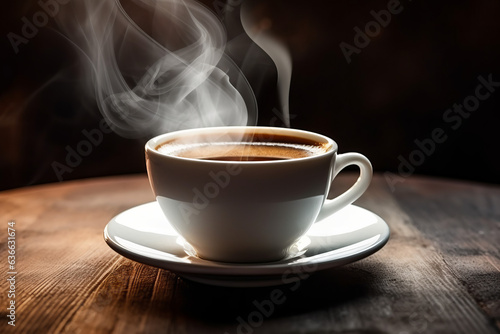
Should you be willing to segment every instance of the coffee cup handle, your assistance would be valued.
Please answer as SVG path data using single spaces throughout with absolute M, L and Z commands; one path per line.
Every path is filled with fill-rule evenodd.
M 326 199 L 320 212 L 316 220 L 316 222 L 328 217 L 356 200 L 366 191 L 370 184 L 372 178 L 373 172 L 372 166 L 369 160 L 364 156 L 358 153 L 346 153 L 342 154 L 338 154 L 333 169 L 331 180 L 332 183 L 336 176 L 341 170 L 350 165 L 357 165 L 360 169 L 360 175 L 356 182 L 345 192 L 333 199 Z

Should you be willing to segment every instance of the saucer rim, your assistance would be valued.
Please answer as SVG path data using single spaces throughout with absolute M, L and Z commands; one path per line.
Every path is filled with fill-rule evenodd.
M 376 217 L 381 229 L 379 237 L 374 243 L 359 251 L 355 252 L 349 251 L 347 256 L 334 256 L 333 259 L 331 253 L 338 252 L 342 248 L 328 251 L 310 256 L 305 256 L 291 259 L 272 262 L 258 263 L 229 263 L 212 261 L 186 255 L 186 259 L 194 260 L 196 262 L 183 262 L 173 261 L 163 257 L 155 255 L 145 255 L 122 244 L 113 239 L 108 230 L 109 225 L 115 222 L 115 218 L 127 212 L 142 206 L 158 204 L 154 201 L 138 205 L 123 211 L 112 218 L 104 228 L 103 235 L 105 241 L 109 247 L 119 254 L 131 260 L 148 265 L 164 269 L 178 274 L 182 276 L 204 275 L 207 279 L 211 276 L 216 277 L 227 277 L 232 276 L 236 277 L 269 276 L 280 275 L 289 269 L 297 270 L 313 264 L 316 266 L 314 271 L 318 271 L 345 265 L 362 259 L 375 253 L 385 246 L 390 237 L 390 229 L 386 222 L 380 217 L 371 211 L 352 204 L 348 206 L 361 210 L 367 211 Z M 304 259 L 304 261 L 297 262 L 297 259 Z

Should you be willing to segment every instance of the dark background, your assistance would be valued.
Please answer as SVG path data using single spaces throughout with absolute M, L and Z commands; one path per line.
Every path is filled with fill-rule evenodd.
M 354 46 L 355 26 L 363 30 L 366 24 L 374 19 L 370 12 L 385 9 L 390 1 L 252 1 L 252 8 L 270 23 L 270 30 L 289 47 L 293 62 L 293 71 L 290 98 L 291 127 L 319 132 L 332 137 L 338 142 L 340 152 L 356 151 L 368 156 L 377 172 L 391 172 L 393 177 L 400 176 L 401 159 L 409 160 L 418 148 L 414 141 L 429 139 L 434 128 L 442 128 L 446 135 L 446 141 L 436 144 L 435 150 L 408 174 L 420 174 L 500 184 L 499 132 L 500 92 L 494 92 L 454 130 L 443 118 L 446 110 L 474 95 L 479 75 L 500 83 L 500 1 L 492 0 L 464 1 L 400 1 L 401 13 L 391 16 L 391 22 L 370 40 L 369 44 L 347 62 L 339 45 L 344 42 Z M 74 148 L 85 138 L 82 131 L 97 129 L 102 118 L 95 103 L 79 91 L 79 81 L 82 74 L 71 45 L 58 35 L 53 20 L 15 54 L 6 36 L 10 32 L 20 33 L 23 16 L 31 17 L 39 8 L 36 1 L 20 1 L 2 4 L 0 32 L 2 36 L 0 98 L 0 190 L 62 180 L 108 175 L 145 172 L 143 147 L 148 138 L 125 139 L 113 133 L 104 135 L 102 141 L 73 168 L 58 178 L 53 168 L 53 162 L 65 163 L 68 146 Z M 259 104 L 259 125 L 283 125 L 273 110 L 280 108 L 276 95 L 276 72 L 269 58 L 261 56 L 255 68 L 246 74 L 256 91 Z M 215 12 L 219 11 L 217 1 L 202 1 L 206 6 Z M 235 37 L 240 31 L 228 31 L 229 38 Z

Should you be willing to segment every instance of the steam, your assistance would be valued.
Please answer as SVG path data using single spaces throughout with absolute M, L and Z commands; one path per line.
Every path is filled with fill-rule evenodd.
M 92 74 L 88 83 L 102 113 L 115 132 L 125 137 L 145 137 L 181 129 L 215 126 L 236 125 L 255 125 L 257 121 L 257 108 L 254 95 L 248 83 L 239 69 L 224 53 L 226 38 L 225 32 L 220 22 L 208 9 L 190 0 L 132 0 L 122 3 L 117 0 L 71 0 L 55 18 L 64 35 L 82 52 Z M 133 13 L 139 13 L 135 19 L 130 18 Z
M 282 119 L 286 126 L 290 128 L 289 105 L 289 95 L 292 71 L 292 61 L 288 50 L 284 44 L 269 32 L 272 24 L 271 20 L 265 17 L 257 19 L 252 15 L 247 4 L 249 2 L 244 2 L 241 13 L 241 20 L 243 28 L 250 38 L 269 55 L 277 67 L 278 79 L 278 90 L 280 102 L 282 109 Z

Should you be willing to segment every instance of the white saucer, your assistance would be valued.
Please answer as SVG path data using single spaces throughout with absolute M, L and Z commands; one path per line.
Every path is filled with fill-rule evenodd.
M 188 245 L 176 232 L 164 216 L 157 202 L 152 202 L 126 210 L 115 217 L 109 222 L 104 230 L 104 239 L 111 248 L 123 256 L 141 263 L 166 269 L 190 280 L 212 285 L 236 287 L 250 287 L 280 285 L 294 282 L 301 278 L 307 277 L 314 272 L 347 264 L 371 255 L 383 247 L 389 239 L 390 232 L 388 226 L 380 217 L 369 211 L 354 205 L 350 205 L 331 216 L 313 225 L 306 235 L 297 242 L 286 259 L 277 262 L 241 264 L 226 263 L 209 261 L 194 256 Z

